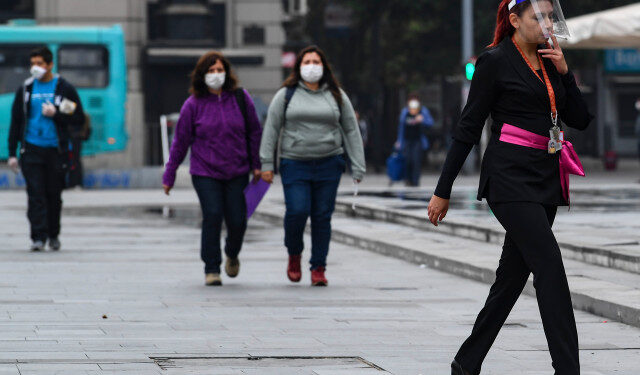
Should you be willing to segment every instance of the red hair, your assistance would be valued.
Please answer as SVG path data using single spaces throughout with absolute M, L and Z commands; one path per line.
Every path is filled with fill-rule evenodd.
M 503 0 L 499 3 L 496 20 L 496 29 L 495 27 L 493 42 L 487 48 L 497 46 L 505 37 L 513 35 L 515 28 L 511 24 L 509 17 L 510 13 L 514 13 L 520 17 L 524 11 L 530 7 L 531 5 L 530 1 L 525 1 L 517 4 L 509 10 L 508 6 L 511 0 Z
M 493 41 L 488 47 L 493 47 L 498 45 L 506 36 L 510 35 L 514 32 L 514 28 L 511 24 L 509 20 L 509 16 L 510 12 L 508 8 L 508 5 L 511 0 L 502 0 L 499 5 L 498 8 L 496 20 L 496 24 Z

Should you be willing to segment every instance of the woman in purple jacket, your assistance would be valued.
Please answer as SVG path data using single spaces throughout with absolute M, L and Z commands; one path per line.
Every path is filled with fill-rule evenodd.
M 249 172 L 256 178 L 260 176 L 259 146 L 262 132 L 252 99 L 246 91 L 237 88 L 237 80 L 231 69 L 228 61 L 220 52 L 212 51 L 202 56 L 191 74 L 191 95 L 183 104 L 177 124 L 168 162 L 163 177 L 163 187 L 167 196 L 174 185 L 177 169 L 191 147 L 190 168 L 193 184 L 199 198 L 203 217 L 201 240 L 201 258 L 205 264 L 205 285 L 223 285 L 220 276 L 221 255 L 220 240 L 221 225 L 224 218 L 227 230 L 225 271 L 230 278 L 238 275 L 240 264 L 238 258 L 247 224 L 245 197 L 243 191 L 248 184 Z M 245 112 L 241 107 L 244 103 Z

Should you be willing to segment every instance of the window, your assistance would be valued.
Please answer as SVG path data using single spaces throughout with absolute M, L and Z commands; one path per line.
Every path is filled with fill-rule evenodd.
M 93 87 L 107 87 L 109 78 L 108 67 L 108 52 L 106 48 L 102 46 L 90 45 L 63 45 L 58 51 L 58 71 L 61 75 L 75 86 L 84 88 Z
M 204 44 L 215 47 L 222 47 L 225 43 L 225 31 L 226 11 L 225 4 L 215 3 L 211 4 L 201 0 L 162 0 L 157 3 L 147 3 L 149 39 L 155 42 L 166 42 L 196 44 Z
M 285 14 L 292 15 L 292 16 L 299 15 L 303 15 L 307 13 L 308 3 L 307 5 L 307 0 L 282 0 L 282 6 Z
M 12 93 L 16 91 L 30 75 L 30 62 L 29 58 L 30 52 L 34 49 L 42 45 L 27 45 L 23 44 L 17 45 L 0 45 L 0 94 Z
M 635 103 L 638 98 L 640 98 L 640 87 L 635 87 L 635 91 L 632 87 L 627 87 L 619 92 L 616 99 L 616 106 L 618 118 L 617 122 L 618 126 L 618 133 L 620 137 L 626 137 L 631 138 L 635 137 L 635 125 L 637 116 L 640 116 L 635 107 Z
M 244 27 L 243 32 L 243 43 L 246 45 L 265 45 L 265 31 L 264 27 L 262 27 L 255 25 L 251 25 L 253 26 Z
M 0 3 L 0 23 L 5 23 L 12 19 L 17 19 L 26 18 L 30 19 L 34 18 L 34 8 L 34 0 L 2 0 Z

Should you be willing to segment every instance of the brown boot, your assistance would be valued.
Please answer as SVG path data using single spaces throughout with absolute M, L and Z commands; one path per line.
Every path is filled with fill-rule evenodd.
M 239 258 L 231 258 L 227 257 L 225 264 L 225 271 L 229 277 L 233 278 L 237 276 L 239 272 L 240 267 L 240 263 L 238 259 Z

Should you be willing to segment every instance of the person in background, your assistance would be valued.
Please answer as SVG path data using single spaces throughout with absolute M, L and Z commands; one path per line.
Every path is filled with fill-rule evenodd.
M 433 126 L 433 119 L 428 109 L 420 104 L 419 97 L 415 94 L 410 94 L 406 107 L 402 109 L 399 119 L 398 133 L 398 137 L 394 147 L 403 153 L 406 162 L 405 175 L 406 185 L 414 187 L 419 186 L 423 155 L 429 148 L 429 142 L 426 131 Z
M 362 138 L 364 154 L 365 162 L 370 154 L 370 147 L 369 128 L 369 124 L 365 116 L 362 116 L 360 112 L 356 110 L 355 113 L 356 117 L 359 127 Z
M 301 255 L 304 246 L 303 237 L 307 220 L 311 215 L 311 283 L 315 286 L 326 286 L 328 282 L 325 276 L 326 261 L 331 237 L 331 219 L 334 209 L 338 186 L 345 167 L 345 150 L 351 162 L 352 177 L 355 183 L 360 183 L 365 173 L 363 144 L 355 114 L 349 98 L 340 87 L 322 50 L 314 45 L 302 50 L 298 55 L 293 70 L 271 102 L 260 148 L 260 156 L 263 167 L 262 178 L 268 183 L 273 183 L 274 165 L 273 155 L 282 129 L 281 163 L 280 168 L 285 198 L 286 211 L 284 220 L 285 244 L 289 254 L 287 276 L 293 283 L 301 280 Z
M 203 217 L 201 236 L 201 258 L 204 263 L 205 285 L 221 286 L 220 268 L 222 260 L 220 242 L 221 229 L 223 219 L 227 227 L 225 271 L 229 277 L 237 277 L 240 267 L 239 256 L 247 225 L 247 212 L 244 190 L 249 182 L 249 172 L 257 179 L 261 175 L 258 151 L 262 132 L 252 99 L 247 91 L 237 87 L 238 82 L 229 62 L 220 52 L 214 51 L 205 54 L 200 58 L 191 74 L 191 96 L 183 103 L 163 178 L 163 191 L 168 195 L 175 182 L 177 169 L 191 148 L 190 169 L 193 184 L 199 199 Z
M 369 139 L 368 138 L 369 133 L 368 128 L 368 124 L 367 120 L 363 117 L 361 116 L 360 112 L 356 110 L 355 113 L 357 122 L 358 122 L 360 132 L 362 137 L 363 145 L 365 149 L 368 144 Z
M 31 226 L 32 251 L 43 251 L 48 240 L 50 250 L 59 251 L 62 245 L 59 240 L 62 203 L 62 193 L 68 168 L 68 152 L 70 133 L 81 126 L 84 119 L 84 112 L 77 92 L 73 85 L 52 71 L 54 66 L 52 53 L 46 46 L 34 50 L 30 53 L 31 75 L 17 91 L 13 102 L 9 135 L 9 155 L 8 164 L 16 173 L 20 164 L 27 185 L 28 205 L 27 215 Z M 20 144 L 20 160 L 17 159 L 18 144 Z

